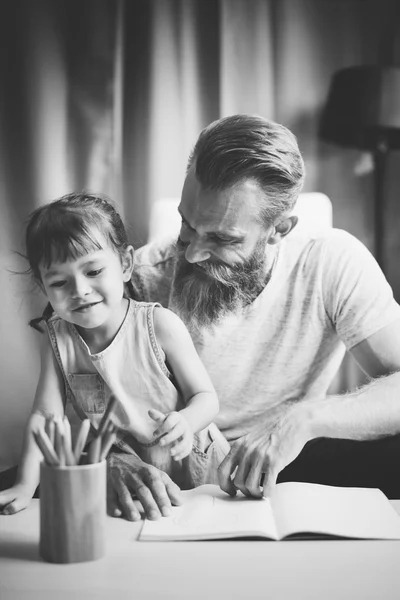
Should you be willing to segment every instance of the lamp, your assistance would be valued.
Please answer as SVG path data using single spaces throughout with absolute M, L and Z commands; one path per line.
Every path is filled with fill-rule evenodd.
M 326 105 L 322 115 L 320 130 L 321 137 L 327 140 L 343 146 L 369 150 L 373 153 L 375 170 L 374 199 L 374 219 L 375 257 L 384 272 L 384 213 L 385 209 L 384 184 L 386 158 L 389 149 L 400 149 L 400 68 L 389 66 L 356 66 L 337 71 L 333 76 Z

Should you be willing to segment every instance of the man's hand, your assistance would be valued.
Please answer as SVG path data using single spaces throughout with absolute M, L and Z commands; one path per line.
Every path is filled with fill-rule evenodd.
M 141 519 L 140 511 L 132 496 L 133 494 L 140 502 L 148 519 L 155 520 L 161 516 L 169 516 L 172 505 L 179 505 L 182 501 L 179 488 L 170 478 L 167 474 L 144 462 L 135 455 L 120 453 L 110 453 L 107 462 L 108 466 L 107 489 L 107 503 L 108 513 L 112 516 L 121 516 L 134 522 Z
M 234 442 L 229 453 L 219 467 L 218 473 L 220 488 L 234 497 L 237 489 L 247 496 L 258 497 L 269 496 L 274 488 L 279 472 L 296 458 L 306 444 L 311 438 L 309 424 L 309 413 L 308 404 L 287 402 L 282 405 L 269 410 L 262 421 L 253 431 Z
M 5 515 L 9 515 L 14 514 L 26 508 L 29 504 L 33 496 L 34 491 L 32 492 L 31 488 L 22 484 L 17 484 L 12 487 L 4 491 L 0 492 L 0 514 Z
M 148 412 L 149 416 L 156 422 L 158 426 L 152 434 L 156 437 L 162 437 L 159 442 L 160 446 L 172 445 L 170 453 L 174 460 L 181 460 L 190 454 L 193 444 L 193 432 L 188 422 L 182 413 L 175 411 L 171 412 L 166 415 L 158 410 L 150 409 Z

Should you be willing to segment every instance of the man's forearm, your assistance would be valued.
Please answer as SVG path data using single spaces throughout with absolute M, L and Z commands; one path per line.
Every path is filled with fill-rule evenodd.
M 336 396 L 328 396 L 325 401 L 308 403 L 310 423 L 311 438 L 324 437 L 363 440 L 370 440 L 400 433 L 400 372 L 376 379 L 354 392 Z

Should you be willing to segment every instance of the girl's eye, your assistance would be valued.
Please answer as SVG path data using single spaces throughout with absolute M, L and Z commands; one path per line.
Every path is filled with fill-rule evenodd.
M 95 277 L 99 275 L 103 270 L 102 267 L 101 269 L 93 270 L 88 272 L 87 275 L 90 277 Z
M 54 281 L 56 282 L 52 282 L 50 285 L 51 288 L 61 288 L 65 283 L 65 281 Z

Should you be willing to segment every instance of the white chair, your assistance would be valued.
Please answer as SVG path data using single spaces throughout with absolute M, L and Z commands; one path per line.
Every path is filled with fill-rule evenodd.
M 333 226 L 333 219 L 332 204 L 327 195 L 319 192 L 309 192 L 300 194 L 292 213 L 298 216 L 299 220 L 296 229 L 307 229 L 312 231 L 330 228 Z
M 305 228 L 313 230 L 332 227 L 332 205 L 330 199 L 325 194 L 317 192 L 301 193 L 293 211 L 299 218 L 299 222 L 296 229 L 301 230 Z M 148 242 L 150 242 L 174 235 L 179 232 L 181 220 L 177 208 L 179 204 L 179 198 L 161 198 L 154 203 L 151 209 L 150 216 Z
M 151 242 L 165 238 L 179 233 L 181 222 L 181 218 L 177 209 L 180 201 L 180 198 L 169 198 L 167 197 L 156 200 L 151 207 L 150 214 L 148 242 Z

